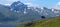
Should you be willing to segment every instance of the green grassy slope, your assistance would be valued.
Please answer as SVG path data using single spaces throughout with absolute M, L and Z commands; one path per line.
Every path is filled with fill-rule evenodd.
M 60 27 L 60 17 L 53 17 L 55 18 L 51 18 L 39 20 L 37 20 L 29 23 L 34 23 L 32 25 L 28 26 L 26 24 L 19 26 L 16 27 Z M 28 24 L 28 23 L 27 22 L 27 24 Z

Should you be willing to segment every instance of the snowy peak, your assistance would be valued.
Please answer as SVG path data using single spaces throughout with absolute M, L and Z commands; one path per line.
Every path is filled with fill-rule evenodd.
M 11 7 L 15 7 L 20 4 L 20 5 L 24 4 L 19 1 L 16 2 L 13 2 L 11 6 Z
M 26 5 L 23 3 L 19 1 L 12 3 L 11 8 L 12 11 L 24 14 L 28 13 L 27 14 L 32 12 L 37 13 L 40 15 L 47 16 L 45 17 L 50 16 L 48 17 L 57 16 L 55 15 L 59 13 L 60 13 L 60 10 L 57 10 L 53 8 L 50 8 L 50 9 L 46 7 L 41 7 L 43 8 L 37 7 L 33 7 L 35 6 L 28 7 L 28 5 Z M 56 12 L 57 12 L 58 13 L 56 13 Z M 44 15 L 44 13 L 45 13 L 45 14 Z
M 24 9 L 27 9 L 27 5 L 26 5 L 19 1 L 12 3 L 11 7 L 12 9 L 10 10 L 20 11 L 24 11 Z

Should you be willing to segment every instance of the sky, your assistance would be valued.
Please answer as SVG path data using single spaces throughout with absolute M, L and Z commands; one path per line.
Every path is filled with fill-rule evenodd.
M 55 5 L 60 5 L 60 0 L 0 0 L 0 4 L 9 5 L 16 1 L 20 1 L 24 3 L 24 4 L 33 5 L 39 6 L 42 7 L 46 7 L 50 8 L 55 6 L 58 7 Z

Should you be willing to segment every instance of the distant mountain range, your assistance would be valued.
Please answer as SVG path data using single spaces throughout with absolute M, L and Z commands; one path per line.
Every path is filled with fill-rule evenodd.
M 40 8 L 42 7 L 38 8 L 40 7 L 32 7 L 34 6 L 28 7 L 29 6 L 19 1 L 15 2 L 14 2 L 10 5 L 12 6 L 5 6 L 0 4 L 0 21 L 2 25 L 17 25 L 27 22 L 35 20 L 37 20 L 41 19 L 41 16 L 45 16 L 47 18 L 51 17 L 60 16 L 60 10 L 58 10 L 51 8 L 50 9 L 45 7 Z M 2 24 L 3 22 L 4 24 Z M 4 22 L 5 22 L 6 23 L 4 23 Z

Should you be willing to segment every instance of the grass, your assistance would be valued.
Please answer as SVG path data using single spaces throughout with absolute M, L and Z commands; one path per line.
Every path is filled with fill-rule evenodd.
M 26 26 L 26 24 L 24 24 L 16 27 L 60 27 L 60 17 L 54 17 L 52 18 L 45 19 L 39 20 L 37 20 L 29 23 L 34 23 L 30 26 Z M 28 23 L 27 22 L 27 24 L 28 24 Z

